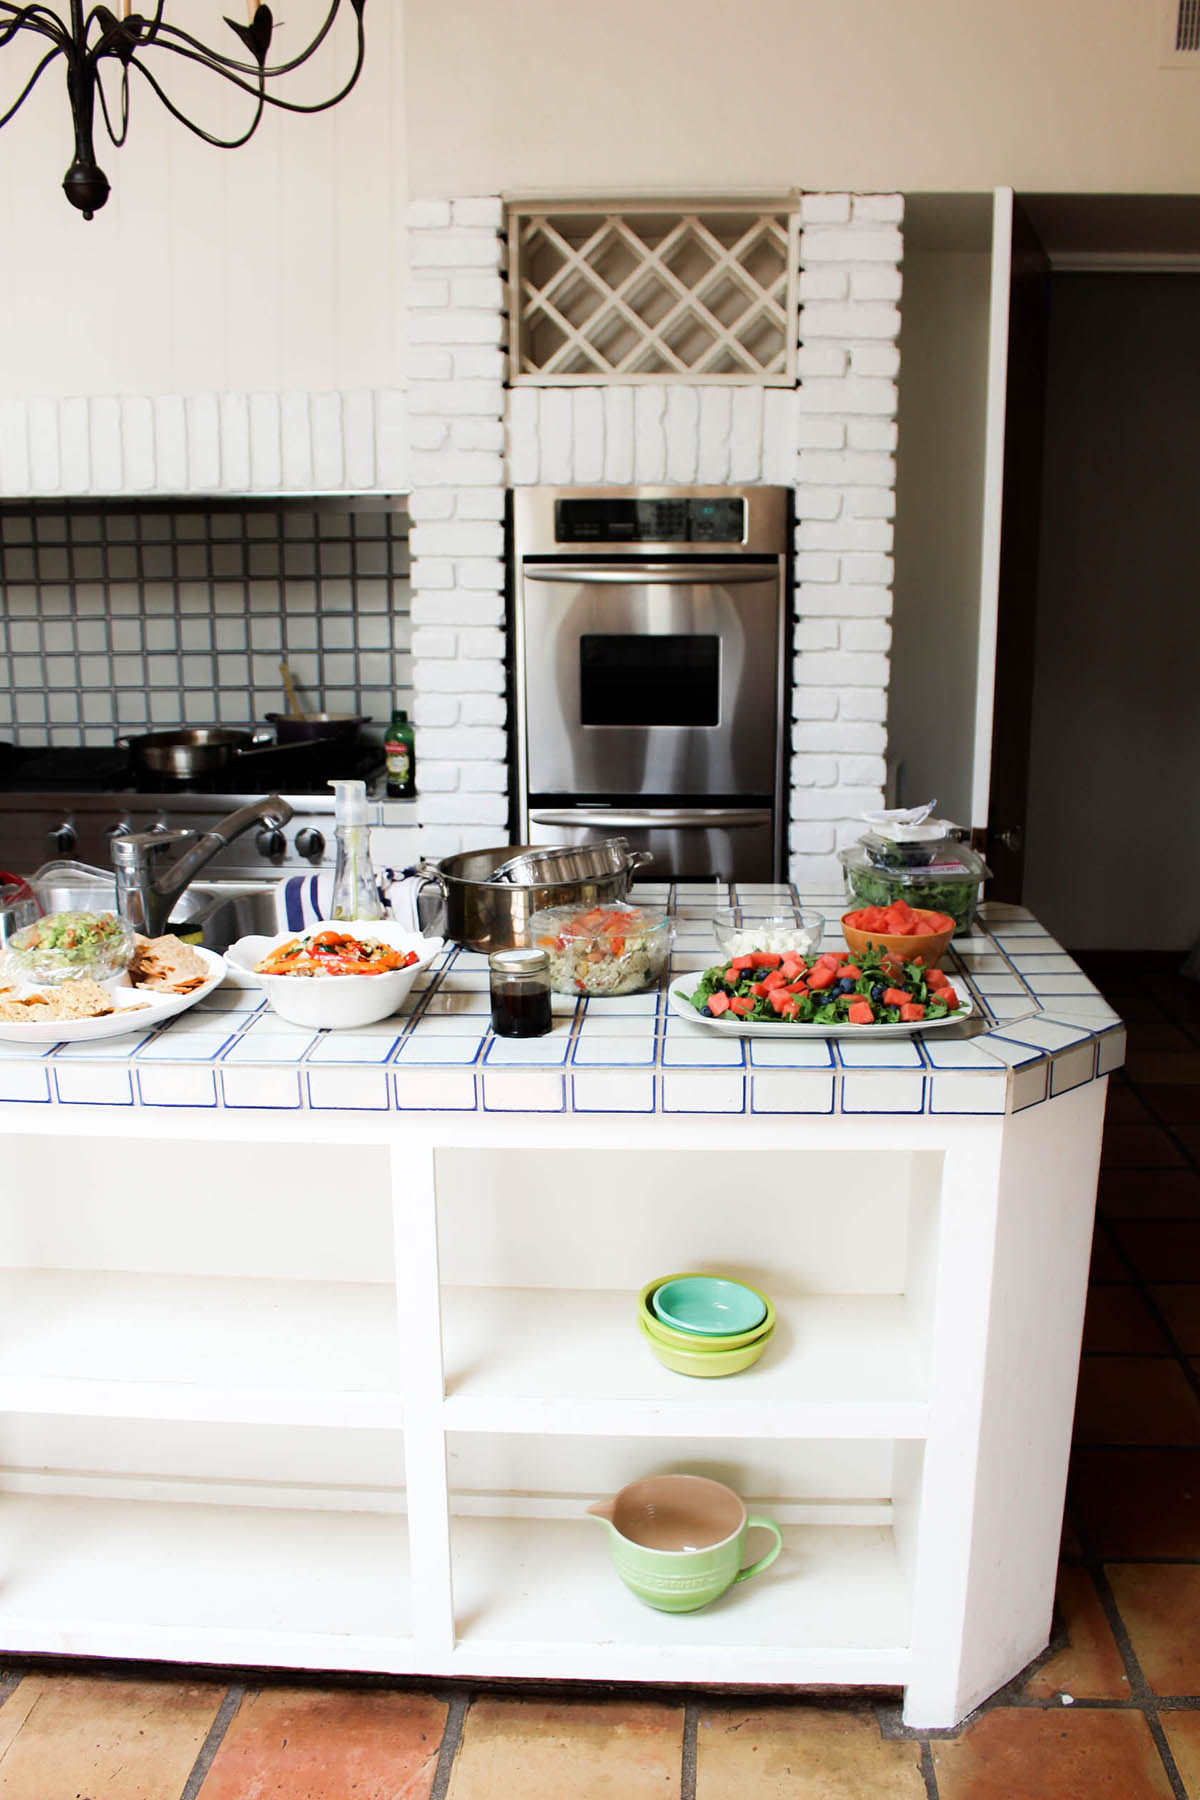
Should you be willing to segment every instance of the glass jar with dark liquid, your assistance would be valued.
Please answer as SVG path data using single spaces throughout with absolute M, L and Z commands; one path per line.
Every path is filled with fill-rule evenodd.
M 489 959 L 492 1026 L 498 1036 L 523 1038 L 544 1035 L 550 1031 L 552 1023 L 550 981 L 548 956 L 544 950 L 519 948 L 494 953 Z

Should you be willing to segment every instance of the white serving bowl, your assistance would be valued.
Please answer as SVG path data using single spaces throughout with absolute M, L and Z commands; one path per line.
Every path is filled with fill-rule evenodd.
M 444 948 L 444 938 L 427 937 L 387 920 L 329 922 L 329 926 L 360 939 L 381 942 L 402 952 L 416 951 L 417 961 L 402 969 L 375 974 L 309 977 L 259 974 L 255 967 L 274 950 L 298 937 L 307 938 L 328 927 L 318 923 L 299 932 L 285 932 L 270 936 L 245 936 L 225 951 L 227 963 L 241 976 L 262 987 L 272 1008 L 288 1022 L 317 1029 L 352 1029 L 390 1017 L 407 997 L 416 978 Z

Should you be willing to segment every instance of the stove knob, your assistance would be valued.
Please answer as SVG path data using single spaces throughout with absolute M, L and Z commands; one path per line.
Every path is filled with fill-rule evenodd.
M 120 821 L 106 829 L 105 834 L 106 839 L 110 844 L 113 840 L 127 836 L 131 834 L 132 828 L 128 821 Z
M 67 855 L 75 849 L 77 842 L 77 831 L 71 823 L 65 821 L 47 833 L 47 840 L 52 849 L 61 855 Z
M 256 848 L 261 856 L 268 859 L 281 858 L 287 851 L 287 842 L 285 834 L 277 828 L 263 828 L 256 836 Z
M 295 849 L 299 855 L 313 861 L 318 861 L 324 856 L 326 845 L 325 838 L 319 830 L 305 828 L 298 833 L 295 840 Z

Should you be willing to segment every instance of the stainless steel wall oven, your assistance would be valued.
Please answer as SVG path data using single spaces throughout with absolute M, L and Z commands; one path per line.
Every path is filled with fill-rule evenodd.
M 771 880 L 782 873 L 784 842 L 783 730 L 788 614 L 786 603 L 790 492 L 779 487 L 655 489 L 522 489 L 513 498 L 517 837 L 524 842 L 571 842 L 618 830 L 655 855 L 654 876 Z

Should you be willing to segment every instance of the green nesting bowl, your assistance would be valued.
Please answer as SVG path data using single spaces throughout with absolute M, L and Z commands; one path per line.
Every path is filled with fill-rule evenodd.
M 700 1336 L 694 1333 L 677 1330 L 661 1321 L 652 1310 L 651 1295 L 661 1286 L 697 1272 L 686 1272 L 654 1279 L 641 1290 L 638 1300 L 638 1321 L 646 1335 L 662 1346 L 696 1354 L 708 1355 L 741 1349 L 765 1340 L 774 1329 L 776 1318 L 774 1307 L 768 1296 L 754 1288 L 749 1289 L 764 1302 L 766 1309 L 765 1318 L 751 1330 L 726 1336 Z
M 652 1335 L 643 1319 L 639 1318 L 639 1327 L 653 1355 L 665 1367 L 686 1376 L 705 1378 L 717 1378 L 739 1373 L 753 1365 L 762 1355 L 773 1333 L 773 1327 L 753 1343 L 741 1347 L 716 1351 L 709 1349 L 702 1351 L 680 1349 L 662 1342 Z

